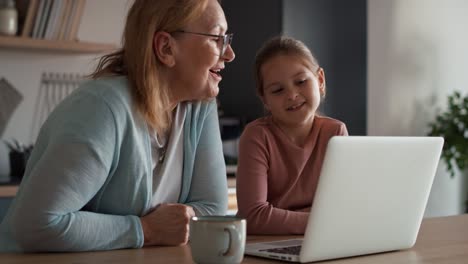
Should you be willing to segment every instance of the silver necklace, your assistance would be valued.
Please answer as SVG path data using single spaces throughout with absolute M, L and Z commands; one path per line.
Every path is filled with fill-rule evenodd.
M 158 160 L 159 164 L 163 163 L 165 156 L 166 152 L 166 148 L 164 147 L 162 148 L 160 148 L 159 151 L 159 158 Z
M 157 133 L 155 133 L 155 141 L 159 156 L 158 158 L 158 162 L 159 164 L 163 163 L 163 162 L 165 158 L 167 147 L 167 134 L 163 135 L 163 137 L 162 137 Z

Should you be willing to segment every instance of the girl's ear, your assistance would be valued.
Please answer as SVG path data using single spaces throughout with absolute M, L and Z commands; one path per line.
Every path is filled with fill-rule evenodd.
M 325 74 L 323 68 L 319 68 L 317 72 L 317 76 L 319 85 L 319 91 L 321 96 L 324 97 L 325 97 L 326 91 L 326 87 Z
M 175 44 L 173 37 L 168 33 L 163 31 L 159 31 L 154 34 L 153 39 L 153 48 L 155 55 L 160 62 L 165 65 L 169 67 L 173 67 L 175 64 L 174 49 L 175 51 Z
M 269 113 L 270 111 L 269 107 L 266 101 L 265 100 L 264 96 L 259 96 L 263 104 L 265 111 L 266 109 Z

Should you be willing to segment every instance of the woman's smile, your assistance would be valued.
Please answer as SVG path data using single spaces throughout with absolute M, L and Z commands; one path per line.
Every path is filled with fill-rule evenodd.
M 221 73 L 222 68 L 218 68 L 216 69 L 210 69 L 209 71 L 211 76 L 216 80 L 221 81 L 222 79 L 222 77 L 220 73 Z

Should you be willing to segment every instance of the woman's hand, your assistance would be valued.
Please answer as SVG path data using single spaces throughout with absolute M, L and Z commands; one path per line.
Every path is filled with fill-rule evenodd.
M 189 223 L 191 217 L 195 216 L 195 213 L 192 207 L 181 204 L 160 204 L 157 208 L 146 215 L 140 218 L 144 236 L 144 246 L 161 245 L 174 246 L 187 244 L 189 237 Z

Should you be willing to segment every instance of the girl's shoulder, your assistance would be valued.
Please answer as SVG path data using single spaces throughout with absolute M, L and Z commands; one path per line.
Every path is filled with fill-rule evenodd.
M 315 120 L 320 124 L 326 126 L 340 126 L 345 125 L 344 122 L 340 121 L 340 120 L 325 116 L 317 116 L 319 115 L 315 116 Z
M 244 129 L 244 133 L 251 133 L 260 134 L 267 133 L 271 132 L 272 126 L 273 125 L 272 121 L 271 116 L 265 116 L 252 121 L 246 125 Z
M 259 141 L 263 142 L 268 139 L 274 137 L 273 133 L 274 134 L 272 121 L 270 116 L 265 116 L 267 117 L 262 117 L 248 123 L 244 128 L 242 132 L 241 139 L 241 140 L 246 141 Z
M 327 131 L 333 134 L 343 134 L 345 131 L 347 134 L 347 129 L 345 123 L 337 119 L 331 118 L 332 117 L 320 116 L 315 116 L 315 120 L 314 121 L 315 123 L 313 129 L 318 129 L 322 131 Z

